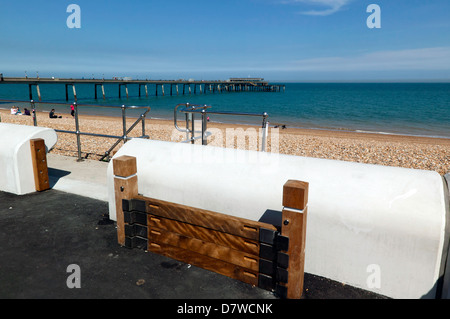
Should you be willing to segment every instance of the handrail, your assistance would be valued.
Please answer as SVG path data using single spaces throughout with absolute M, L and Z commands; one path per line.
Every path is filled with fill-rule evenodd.
M 261 151 L 266 152 L 268 122 L 267 120 L 269 116 L 267 112 L 259 113 L 240 112 L 224 111 L 215 111 L 209 110 L 212 106 L 204 105 L 192 105 L 188 103 L 175 105 L 174 114 L 174 126 L 178 131 L 186 133 L 186 139 L 181 143 L 190 142 L 194 144 L 196 139 L 202 139 L 202 145 L 207 145 L 207 137 L 211 135 L 211 133 L 207 131 L 207 115 L 210 114 L 239 116 L 245 116 L 262 117 L 262 128 L 263 130 Z M 194 114 L 201 114 L 202 118 L 202 131 L 195 131 Z M 178 126 L 177 117 L 178 112 L 185 114 L 186 120 L 186 129 L 182 129 Z M 200 137 L 194 135 L 196 133 L 201 133 Z M 182 106 L 186 108 L 179 110 L 177 109 Z M 191 128 L 189 128 L 189 122 L 191 122 Z
M 0 99 L 0 102 L 15 103 L 30 103 L 33 116 L 33 122 L 34 126 L 37 126 L 36 104 L 66 105 L 66 106 L 73 105 L 74 107 L 75 131 L 63 130 L 55 129 L 56 132 L 72 134 L 76 134 L 77 138 L 77 150 L 78 156 L 77 161 L 82 161 L 81 154 L 81 143 L 80 136 L 83 135 L 107 138 L 116 138 L 117 140 L 109 150 L 105 152 L 101 159 L 102 162 L 105 158 L 109 159 L 111 151 L 122 141 L 125 143 L 131 138 L 127 136 L 136 126 L 140 121 L 142 124 L 142 136 L 139 138 L 149 138 L 145 133 L 145 118 L 150 110 L 150 106 L 129 106 L 121 105 L 123 106 L 105 105 L 81 104 L 77 104 L 77 102 L 69 103 L 46 101 L 38 101 L 30 100 L 26 101 L 22 100 L 8 100 Z M 80 131 L 79 125 L 78 110 L 79 106 L 90 107 L 119 108 L 122 110 L 123 135 L 121 136 L 102 134 L 83 132 Z M 127 130 L 126 125 L 126 109 L 146 109 L 133 124 Z

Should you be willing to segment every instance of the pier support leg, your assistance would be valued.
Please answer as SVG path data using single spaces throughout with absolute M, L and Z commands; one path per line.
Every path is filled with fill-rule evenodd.
M 155 96 L 158 96 L 158 84 L 156 84 L 155 87 Z
M 162 95 L 165 96 L 164 87 L 164 85 L 161 85 L 162 91 Z
M 102 83 L 101 88 L 102 86 L 102 92 L 103 98 L 105 101 L 106 98 L 104 85 Z
M 178 97 L 179 94 L 178 83 L 176 86 L 176 91 Z
M 147 85 L 146 83 L 145 88 L 146 97 L 148 97 L 148 90 Z
M 74 101 L 77 102 L 77 97 L 76 88 L 74 84 L 72 84 L 74 99 Z
M 41 94 L 39 86 L 39 84 L 36 84 L 36 87 L 39 101 L 41 102 L 42 101 Z
M 97 101 L 98 96 L 97 95 L 97 84 L 94 84 L 94 97 Z
M 67 102 L 68 100 L 68 84 L 65 84 L 65 96 Z
M 125 83 L 125 88 L 127 100 L 129 98 L 129 94 L 128 89 L 126 84 Z

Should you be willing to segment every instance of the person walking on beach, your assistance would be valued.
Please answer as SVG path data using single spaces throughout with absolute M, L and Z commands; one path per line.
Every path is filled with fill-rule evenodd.
M 71 113 L 72 117 L 74 117 L 75 111 L 73 103 L 70 107 L 71 109 Z

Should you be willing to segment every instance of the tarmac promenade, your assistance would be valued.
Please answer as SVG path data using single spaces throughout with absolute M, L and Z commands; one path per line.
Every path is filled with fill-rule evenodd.
M 117 243 L 115 223 L 108 218 L 106 182 L 106 163 L 93 161 L 76 162 L 75 158 L 47 154 L 51 190 L 22 196 L 0 192 L 0 298 L 5 299 L 187 299 L 217 299 L 221 300 L 252 299 L 282 302 L 276 294 L 209 271 L 142 250 L 120 247 Z M 303 299 L 377 299 L 385 297 L 309 274 L 305 274 L 305 288 Z M 75 277 L 74 264 L 79 270 L 78 281 L 73 281 Z M 75 282 L 80 288 L 70 288 Z

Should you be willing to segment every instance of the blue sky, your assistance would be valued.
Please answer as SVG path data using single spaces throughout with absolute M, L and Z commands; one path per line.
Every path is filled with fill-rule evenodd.
M 164 79 L 186 78 L 205 79 L 225 79 L 231 77 L 263 77 L 271 81 L 349 81 L 396 80 L 450 80 L 450 1 L 444 0 L 228 0 L 155 1 L 145 0 L 118 1 L 114 0 L 80 0 L 10 1 L 0 0 L 0 72 L 7 76 L 35 76 L 37 70 L 40 76 L 106 77 L 117 76 L 129 76 L 135 78 Z M 366 12 L 368 4 L 378 4 L 381 9 L 381 29 L 368 29 L 366 22 L 370 14 Z M 71 3 L 81 7 L 81 29 L 69 29 L 65 22 L 70 14 L 65 11 Z

